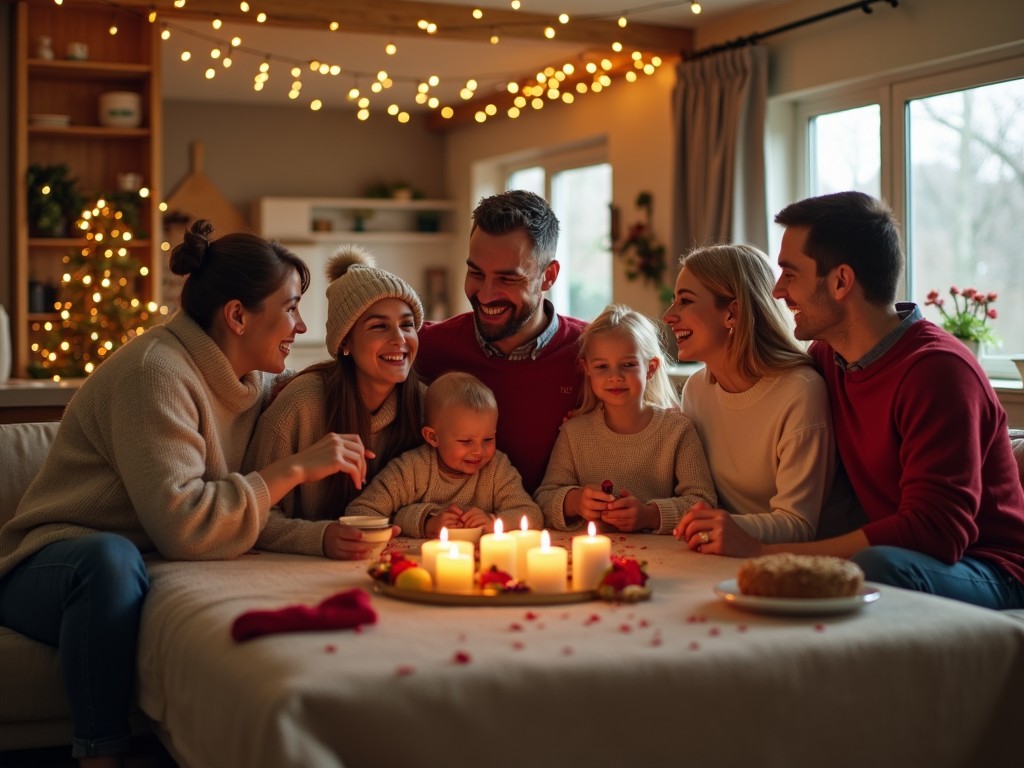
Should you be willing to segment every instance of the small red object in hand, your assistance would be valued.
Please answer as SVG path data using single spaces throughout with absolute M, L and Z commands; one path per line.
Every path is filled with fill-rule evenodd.
M 608 480 L 604 480 L 601 485 L 602 491 L 607 494 L 612 495 L 614 487 L 612 481 Z

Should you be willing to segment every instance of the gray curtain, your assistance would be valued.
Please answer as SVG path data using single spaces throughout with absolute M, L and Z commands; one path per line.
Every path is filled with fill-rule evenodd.
M 746 243 L 767 250 L 767 223 L 764 143 L 768 60 L 767 49 L 757 46 L 746 46 L 678 64 L 673 109 L 678 161 L 675 183 L 676 206 L 673 227 L 674 245 L 682 253 L 695 245 L 729 242 Z

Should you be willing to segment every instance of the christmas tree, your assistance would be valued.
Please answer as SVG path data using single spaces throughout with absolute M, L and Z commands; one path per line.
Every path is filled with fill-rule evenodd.
M 161 309 L 153 302 L 144 305 L 139 298 L 141 280 L 150 271 L 131 257 L 128 244 L 134 237 L 122 211 L 106 200 L 99 198 L 92 207 L 84 211 L 76 224 L 76 231 L 85 235 L 86 243 L 63 257 L 64 267 L 59 297 L 54 306 L 60 317 L 57 321 L 41 323 L 39 330 L 45 332 L 45 339 L 31 346 L 36 359 L 29 366 L 33 376 L 55 379 L 86 376 L 117 348 L 149 327 Z

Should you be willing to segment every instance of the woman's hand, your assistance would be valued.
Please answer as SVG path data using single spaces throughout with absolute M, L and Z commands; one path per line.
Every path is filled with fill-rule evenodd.
M 642 502 L 636 497 L 625 490 L 620 490 L 617 498 L 613 496 L 613 501 L 607 502 L 600 516 L 601 520 L 618 531 L 629 532 L 646 529 L 658 529 L 661 524 L 661 513 L 656 504 Z
M 608 508 L 609 503 L 615 501 L 617 496 L 603 492 L 598 484 L 591 484 L 572 489 L 567 492 L 563 501 L 563 518 L 568 522 L 577 518 L 582 518 L 587 521 L 601 521 L 603 512 Z
M 683 516 L 673 532 L 674 537 L 686 544 L 692 550 L 707 554 L 717 554 L 738 557 L 753 557 L 761 554 L 762 543 L 744 530 L 734 521 L 731 514 L 722 509 L 712 508 L 705 502 L 696 502 Z
M 304 483 L 313 482 L 339 472 L 348 475 L 357 489 L 361 490 L 366 481 L 367 467 L 367 460 L 375 457 L 374 453 L 365 448 L 358 434 L 350 434 L 328 433 L 314 444 L 296 453 L 293 459 L 302 466 L 305 473 Z
M 437 538 L 440 534 L 442 527 L 453 528 L 461 528 L 465 526 L 462 524 L 463 512 L 457 505 L 451 505 L 446 509 L 435 515 L 429 518 L 424 526 L 424 530 L 427 538 Z
M 374 543 L 364 542 L 362 530 L 335 522 L 331 522 L 325 530 L 323 541 L 323 549 L 325 557 L 337 560 L 357 560 L 370 558 L 374 549 L 380 546 L 380 542 Z M 399 536 L 401 529 L 394 524 L 391 528 L 391 537 Z

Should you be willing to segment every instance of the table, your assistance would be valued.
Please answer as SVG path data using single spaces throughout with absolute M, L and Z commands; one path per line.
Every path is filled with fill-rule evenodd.
M 715 597 L 712 585 L 735 575 L 739 560 L 691 553 L 668 536 L 613 536 L 614 552 L 648 560 L 654 595 L 648 602 L 622 606 L 600 602 L 530 608 L 438 607 L 373 597 L 379 623 L 360 631 L 277 634 L 236 645 L 228 633 L 233 618 L 247 610 L 317 602 L 339 590 L 371 586 L 365 565 L 265 553 L 214 563 L 151 563 L 152 586 L 144 611 L 139 650 L 139 696 L 142 709 L 157 722 L 170 749 L 185 766 L 347 766 L 470 766 L 477 768 L 512 766 L 922 766 L 1017 765 L 1024 668 L 1024 623 L 996 612 L 884 586 L 880 600 L 853 614 L 828 618 L 763 616 L 740 611 Z M 399 540 L 401 546 L 418 552 L 419 541 Z

